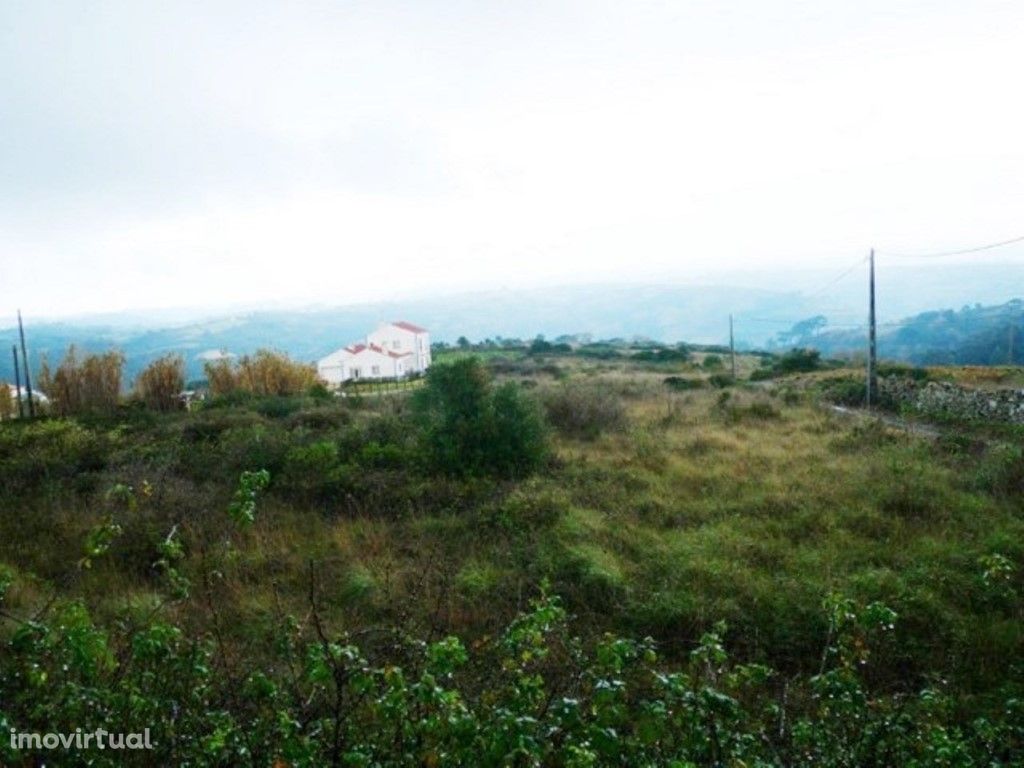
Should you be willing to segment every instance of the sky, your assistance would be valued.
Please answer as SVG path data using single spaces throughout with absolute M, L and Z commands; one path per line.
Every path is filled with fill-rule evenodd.
M 355 303 L 487 288 L 590 282 L 720 282 L 740 274 L 781 273 L 803 287 L 842 271 L 874 245 L 883 259 L 954 249 L 1024 235 L 1024 101 L 1020 97 L 1024 4 L 1016 0 L 776 0 L 647 2 L 430 0 L 349 2 L 142 2 L 4 0 L 0 5 L 0 315 L 24 311 L 48 317 L 137 309 Z M 1024 260 L 1024 244 L 957 258 Z

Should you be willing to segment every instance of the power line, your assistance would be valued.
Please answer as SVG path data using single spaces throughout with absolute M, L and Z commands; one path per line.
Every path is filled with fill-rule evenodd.
M 1006 240 L 958 250 L 920 254 L 906 254 L 883 252 L 886 256 L 894 258 L 904 258 L 908 259 L 921 258 L 936 258 L 969 254 L 1001 247 L 1021 242 L 1024 242 L 1024 235 Z
M 813 298 L 839 282 L 850 274 L 869 259 L 866 257 L 859 257 L 855 262 L 835 277 L 811 292 L 804 294 L 804 298 Z

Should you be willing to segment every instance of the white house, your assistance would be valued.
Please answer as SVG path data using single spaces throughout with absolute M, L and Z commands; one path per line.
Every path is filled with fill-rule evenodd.
M 318 376 L 328 384 L 337 385 L 350 380 L 368 379 L 372 380 L 401 378 L 425 371 L 430 364 L 430 345 L 428 332 L 424 329 L 407 322 L 402 321 L 381 325 L 362 342 L 350 345 L 334 351 L 317 362 Z
M 369 345 L 376 345 L 387 350 L 399 353 L 411 353 L 411 372 L 423 373 L 430 366 L 431 360 L 429 333 L 426 329 L 405 321 L 398 321 L 382 324 L 366 338 Z

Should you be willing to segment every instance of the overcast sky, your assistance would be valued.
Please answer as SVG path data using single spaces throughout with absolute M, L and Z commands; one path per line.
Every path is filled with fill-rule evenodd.
M 1 0 L 0 5 L 0 314 L 19 306 L 38 315 L 148 308 L 317 301 L 336 304 L 479 287 L 584 281 L 717 280 L 724 271 L 771 267 L 801 275 L 812 269 L 839 271 L 872 245 L 898 252 L 929 252 L 1024 234 L 1023 3 L 1018 0 L 813 0 L 656 2 L 428 0 L 401 2 L 191 2 Z

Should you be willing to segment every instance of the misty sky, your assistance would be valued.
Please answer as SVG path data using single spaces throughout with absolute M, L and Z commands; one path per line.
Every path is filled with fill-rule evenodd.
M 811 270 L 838 272 L 872 245 L 897 253 L 950 249 L 1024 234 L 1023 2 L 1007 1 L 797 0 L 730 2 L 496 2 L 457 0 L 394 2 L 63 2 L 4 0 L 0 4 L 0 314 L 56 315 L 121 309 L 307 301 L 337 304 L 481 287 L 615 280 L 711 281 L 728 271 L 770 268 L 791 271 L 798 282 Z M 1021 261 L 1024 246 L 998 254 Z

